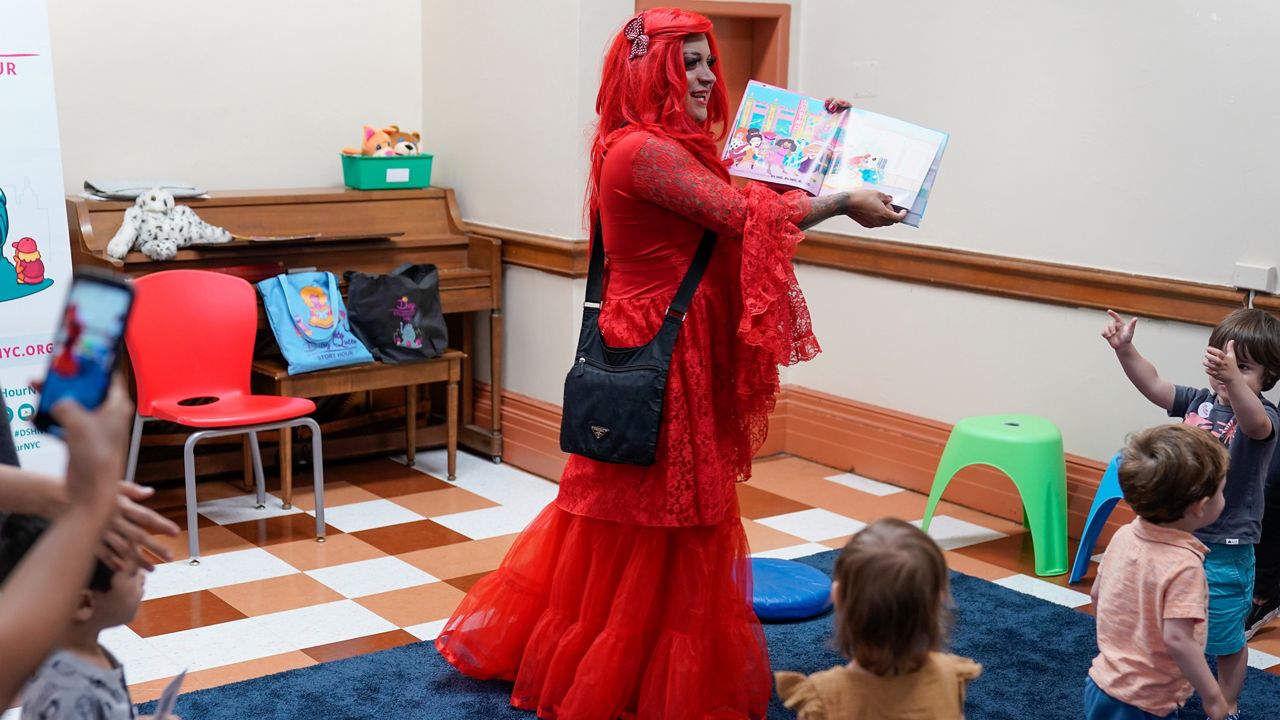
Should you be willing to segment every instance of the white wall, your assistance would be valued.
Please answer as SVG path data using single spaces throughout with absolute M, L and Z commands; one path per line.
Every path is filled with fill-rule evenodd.
M 855 98 L 856 105 L 949 131 L 951 140 L 922 229 L 896 228 L 869 235 L 1227 285 L 1237 258 L 1280 264 L 1280 235 L 1273 217 L 1274 198 L 1280 195 L 1280 145 L 1271 138 L 1280 123 L 1280 94 L 1273 75 L 1280 62 L 1280 3 L 1212 0 L 1079 0 L 977 0 L 969 2 L 910 0 L 888 3 L 805 0 L 795 41 L 802 47 L 796 89 L 813 94 L 875 95 Z M 837 228 L 853 232 L 851 222 Z
M 364 4 L 345 0 L 220 0 L 216 3 L 115 0 L 108 2 L 48 2 L 65 177 L 68 192 L 78 191 L 86 178 L 184 180 L 210 189 L 307 187 L 341 185 L 339 152 L 343 146 L 359 146 L 362 125 L 397 124 L 408 131 L 422 125 L 422 4 L 413 0 L 385 0 L 377 5 L 385 21 L 371 28 Z

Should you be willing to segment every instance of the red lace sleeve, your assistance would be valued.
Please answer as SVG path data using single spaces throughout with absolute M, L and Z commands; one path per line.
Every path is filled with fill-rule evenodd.
M 675 142 L 652 136 L 637 150 L 632 167 L 633 190 L 638 197 L 677 213 L 741 243 L 740 293 L 742 310 L 737 329 L 739 365 L 737 375 L 738 394 L 746 412 L 752 448 L 762 444 L 778 387 L 777 367 L 811 359 L 821 350 L 812 331 L 810 316 L 791 263 L 796 247 L 805 237 L 797 224 L 808 213 L 812 202 L 801 190 L 780 195 L 758 183 L 750 183 L 742 191 L 724 181 Z

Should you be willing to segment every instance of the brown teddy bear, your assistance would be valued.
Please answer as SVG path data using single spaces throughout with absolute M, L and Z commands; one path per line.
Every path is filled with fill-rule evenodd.
M 390 138 L 395 155 L 403 156 L 420 154 L 420 133 L 417 132 L 409 133 L 402 132 L 397 125 L 391 125 L 383 130 Z

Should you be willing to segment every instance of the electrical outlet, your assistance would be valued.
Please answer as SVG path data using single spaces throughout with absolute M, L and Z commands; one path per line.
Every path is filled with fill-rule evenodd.
M 1272 265 L 1265 265 L 1242 262 L 1237 262 L 1232 277 L 1232 283 L 1235 288 L 1253 290 L 1268 293 L 1276 293 L 1280 286 L 1280 280 L 1276 267 Z

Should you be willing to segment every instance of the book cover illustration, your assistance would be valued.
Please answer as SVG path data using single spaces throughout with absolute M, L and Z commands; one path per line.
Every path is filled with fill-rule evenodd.
M 891 195 L 893 206 L 909 210 L 905 223 L 919 226 L 949 135 L 855 107 L 836 114 L 826 112 L 823 101 L 754 81 L 749 83 L 722 158 L 732 175 L 799 188 L 816 195 L 867 188 Z

